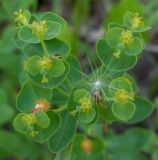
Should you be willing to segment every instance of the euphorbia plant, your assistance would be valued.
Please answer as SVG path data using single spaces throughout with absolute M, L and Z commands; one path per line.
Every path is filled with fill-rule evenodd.
M 16 21 L 18 25 L 15 30 L 15 42 L 19 48 L 23 50 L 25 54 L 24 71 L 21 75 L 21 81 L 23 85 L 17 99 L 17 108 L 21 113 L 15 119 L 13 123 L 14 128 L 19 132 L 24 134 L 36 142 L 42 143 L 47 141 L 50 150 L 54 153 L 58 153 L 67 149 L 71 146 L 72 154 L 77 154 L 77 150 L 83 152 L 82 156 L 94 157 L 104 155 L 105 144 L 102 137 L 94 136 L 93 132 L 86 132 L 83 126 L 90 128 L 95 124 L 102 123 L 106 126 L 116 121 L 128 124 L 132 124 L 144 120 L 151 112 L 153 108 L 151 102 L 137 95 L 138 91 L 136 84 L 131 76 L 126 73 L 135 65 L 138 57 L 141 53 L 144 47 L 144 43 L 140 33 L 150 29 L 144 23 L 142 18 L 137 14 L 129 12 L 124 16 L 124 24 L 109 23 L 105 37 L 97 41 L 96 48 L 98 56 L 101 62 L 101 66 L 93 70 L 91 74 L 87 75 L 83 72 L 77 59 L 70 55 L 70 46 L 58 37 L 64 30 L 66 23 L 64 19 L 51 12 L 45 13 L 39 16 L 31 15 L 28 10 L 20 10 L 16 15 Z

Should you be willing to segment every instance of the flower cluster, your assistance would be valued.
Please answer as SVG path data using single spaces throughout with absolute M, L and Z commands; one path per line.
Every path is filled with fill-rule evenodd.
M 140 17 L 138 13 L 135 13 L 135 14 L 131 20 L 132 27 L 135 29 L 142 28 L 144 27 L 143 17 Z
M 88 111 L 92 106 L 92 104 L 91 99 L 87 98 L 88 97 L 84 97 L 80 100 L 81 108 L 83 111 Z
M 35 102 L 36 104 L 35 108 L 32 110 L 33 113 L 37 111 L 38 110 L 43 110 L 45 112 L 49 111 L 47 110 L 50 109 L 50 102 L 49 102 L 44 99 L 40 99 Z
M 134 40 L 133 37 L 132 32 L 128 30 L 127 31 L 123 31 L 121 34 L 121 38 L 124 44 L 132 44 Z
M 86 153 L 90 153 L 92 151 L 93 143 L 91 139 L 86 139 L 81 142 L 81 146 Z
M 26 12 L 24 12 L 21 8 L 19 11 L 14 13 L 16 15 L 15 22 L 17 22 L 19 26 L 22 25 L 28 25 L 28 20 L 26 16 Z
M 33 34 L 34 34 L 40 37 L 41 38 L 42 38 L 47 34 L 48 30 L 48 28 L 45 20 L 43 20 L 39 22 L 35 22 L 37 21 L 32 22 L 31 26 Z

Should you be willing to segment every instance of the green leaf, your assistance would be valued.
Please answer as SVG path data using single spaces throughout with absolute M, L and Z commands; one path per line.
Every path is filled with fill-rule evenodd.
M 73 89 L 78 83 L 81 79 L 82 75 L 82 72 L 80 64 L 78 60 L 72 56 L 69 56 L 67 59 L 67 61 L 70 65 L 70 71 L 67 77 L 61 85 L 61 88 L 65 88 L 63 89 L 67 92 L 67 95 L 65 94 L 57 90 L 57 92 L 55 89 L 55 93 L 53 92 L 52 100 L 55 104 L 62 105 L 66 104 L 69 100 L 68 98 L 70 98 L 66 95 L 72 96 L 71 97 L 72 101 L 73 100 L 72 91 Z M 73 107 L 77 106 L 75 105 L 73 106 L 71 107 Z M 60 98 L 61 96 L 61 100 Z
M 151 27 L 150 26 L 146 26 L 142 28 L 137 30 L 136 32 L 141 32 L 139 33 L 151 30 Z
M 18 36 L 19 27 L 16 27 L 14 30 L 15 34 L 13 38 L 15 44 L 17 48 L 22 49 L 26 46 L 26 43 L 20 40 Z
M 112 160 L 150 160 L 146 157 L 148 156 L 144 156 L 146 155 L 135 153 L 137 154 L 124 153 L 124 155 L 120 154 L 121 155 L 115 154 L 117 155 L 114 154 L 111 156 Z
M 86 111 L 82 111 L 82 110 L 78 112 L 78 118 L 80 121 L 81 122 L 85 124 L 87 124 L 91 122 L 92 122 L 95 117 L 96 113 L 94 109 L 92 108 L 90 108 L 90 109 Z
M 64 58 L 65 58 L 69 55 L 71 48 L 69 44 L 63 41 L 59 40 L 55 38 L 47 41 L 46 39 L 45 44 L 47 49 L 50 55 L 58 55 Z M 44 56 L 43 49 L 41 45 L 42 44 L 29 44 L 24 47 L 24 51 L 27 56 L 39 55 L 40 57 Z
M 23 86 L 24 85 L 26 81 L 30 80 L 30 76 L 29 78 L 28 73 L 27 71 L 23 71 L 19 74 L 19 78 L 21 86 Z
M 61 113 L 62 123 L 60 129 L 49 139 L 48 144 L 49 148 L 51 151 L 51 152 L 55 153 L 61 151 L 65 148 L 71 143 L 74 136 L 76 132 L 77 127 L 76 124 L 76 120 L 72 117 L 68 114 L 70 113 L 64 111 L 64 112 Z
M 104 158 L 100 156 L 100 155 L 104 149 L 104 144 L 103 140 L 97 137 L 92 137 L 92 139 L 88 138 L 86 135 L 82 134 L 80 134 L 80 133 L 76 135 L 73 141 L 72 155 L 72 159 L 75 160 L 83 159 L 86 160 L 92 159 L 93 160 L 99 160 Z M 82 146 L 83 142 L 85 141 L 88 140 L 90 141 L 92 146 L 91 147 L 89 151 L 90 152 L 86 152 Z
M 128 121 L 127 122 L 128 124 L 132 124 L 140 122 L 147 118 L 153 111 L 154 107 L 152 103 L 148 100 L 144 98 L 140 97 L 135 97 L 134 100 L 134 102 L 136 106 L 136 110 L 132 118 Z
M 85 154 L 87 155 L 83 154 L 80 155 L 80 154 L 73 155 L 73 152 L 72 155 L 73 160 L 78 160 L 82 159 L 85 160 L 103 160 L 104 159 L 104 155 L 102 154 L 95 155 L 91 154 Z
M 128 56 L 124 51 L 120 51 L 120 53 L 119 58 L 117 58 L 113 55 L 117 52 L 119 52 L 119 50 L 112 48 L 109 47 L 105 39 L 100 39 L 97 43 L 97 54 L 100 60 L 108 69 L 116 71 L 120 71 L 130 69 L 136 64 L 137 60 L 138 59 L 134 56 Z
M 74 101 L 79 102 L 80 102 L 81 99 L 85 97 L 89 97 L 88 98 L 90 97 L 90 93 L 87 91 L 83 89 L 78 89 L 74 91 L 73 96 Z
M 131 77 L 133 76 L 129 74 L 125 74 L 125 76 L 131 84 L 132 88 L 132 91 L 136 93 L 138 93 L 139 92 L 139 88 L 137 83 L 136 82 L 134 77 Z
M 111 29 L 117 27 L 117 28 L 121 28 L 126 29 L 127 27 L 126 26 L 115 22 L 112 22 L 108 24 L 108 29 Z
M 24 10 L 23 13 L 25 16 L 28 22 L 28 24 L 31 18 L 31 12 L 30 14 L 29 10 Z
M 102 113 L 107 124 L 111 124 L 117 120 L 117 119 L 114 115 L 112 111 L 110 106 L 109 106 L 105 107 L 105 108 L 102 112 Z
M 78 109 L 75 107 L 77 107 L 79 102 L 74 101 L 74 97 L 73 96 L 74 90 L 72 90 L 72 92 L 70 94 L 69 99 L 68 97 L 67 107 L 69 111 L 72 111 Z
M 79 59 L 77 59 L 71 55 L 67 58 L 67 61 L 70 65 L 70 71 L 68 76 L 69 82 L 70 80 L 71 85 L 74 85 L 78 83 L 81 79 L 82 75 L 82 71 L 80 63 L 78 60 Z
M 12 107 L 7 105 L 8 104 L 1 104 L 0 109 L 0 125 L 5 123 L 9 121 L 13 116 L 14 115 L 14 111 Z
M 97 137 L 95 137 L 93 141 L 93 143 L 92 154 L 97 155 L 95 154 L 100 154 L 104 149 L 105 145 L 104 147 L 104 142 L 101 138 Z
M 2 154 L 6 154 L 4 155 L 6 156 L 1 159 L 7 159 L 5 158 L 10 156 L 21 157 L 29 157 L 29 159 L 33 157 L 34 157 L 40 153 L 36 152 L 38 151 L 38 146 L 34 143 L 33 143 L 27 139 L 23 136 L 14 132 L 9 131 L 2 129 L 0 131 L 0 153 L 3 153 L 0 155 L 0 159 Z M 34 152 L 34 156 L 32 156 L 32 152 Z M 19 146 L 20 144 L 20 148 Z M 26 156 L 27 155 L 29 156 Z
M 45 36 L 44 35 L 44 40 L 48 40 L 52 39 L 56 37 L 60 34 L 61 30 L 61 27 L 59 23 L 53 22 L 46 22 L 46 23 L 48 30 Z
M 118 46 L 121 42 L 121 37 L 120 39 L 121 35 L 121 34 L 124 30 L 124 29 L 116 27 L 114 28 L 108 29 L 108 31 L 106 33 L 106 37 L 107 43 L 108 43 L 110 47 L 114 48 Z
M 129 82 L 127 78 L 123 77 L 118 77 L 114 79 L 110 82 L 109 88 L 109 92 L 112 97 L 114 97 L 116 92 L 119 90 L 123 89 L 130 93 L 132 91 L 132 87 L 130 82 Z
M 131 28 L 132 26 L 131 21 L 133 17 L 133 13 L 131 12 L 126 12 L 126 14 L 124 16 L 123 21 L 124 19 L 124 23 L 127 27 Z
M 13 125 L 14 129 L 19 132 L 24 134 L 28 132 L 28 125 L 23 121 L 23 117 L 27 114 L 23 113 L 19 113 L 21 114 L 18 114 L 14 120 Z
M 137 55 L 141 53 L 143 49 L 143 45 L 140 39 L 138 38 L 134 38 L 134 40 L 132 44 L 126 45 L 126 47 L 125 51 L 128 55 L 133 56 Z
M 51 77 L 50 74 L 47 75 L 48 81 L 47 83 L 42 83 L 42 78 L 44 77 L 40 74 L 36 74 L 38 75 L 34 76 L 30 74 L 29 75 L 29 76 L 34 83 L 41 87 L 49 89 L 52 89 L 56 87 L 62 83 L 67 76 L 69 72 L 69 64 L 65 61 L 64 60 L 65 70 L 65 71 L 61 76 L 54 78 Z
M 31 28 L 27 26 L 24 26 L 20 28 L 18 34 L 19 39 L 25 42 L 30 43 L 39 43 L 40 41 L 39 37 L 32 33 L 32 29 Z
M 54 88 L 56 89 L 53 89 L 52 95 L 52 99 L 51 100 L 53 104 L 53 105 L 58 106 L 65 106 L 63 105 L 67 104 L 68 98 L 68 96 L 62 92 L 57 88 L 58 89 Z
M 7 92 L 6 90 L 1 88 L 0 91 L 0 125 L 1 125 L 7 122 L 12 118 L 14 114 L 14 110 L 13 107 L 12 107 L 8 104 L 9 100 L 8 102 Z
M 37 56 L 37 55 L 41 57 L 45 56 L 44 55 L 43 49 L 41 45 L 42 44 L 34 44 L 30 43 L 26 45 L 23 50 L 24 50 L 24 52 L 28 57 Z M 47 42 L 46 40 L 45 43 Z
M 30 138 L 39 143 L 42 143 L 49 139 L 49 138 L 58 132 L 59 129 L 61 124 L 61 119 L 59 115 L 53 111 L 51 110 L 50 109 L 47 113 L 48 117 L 49 117 L 50 123 L 49 127 L 45 128 L 42 128 L 38 126 L 35 126 L 35 131 L 39 132 L 38 133 L 34 138 L 30 137 Z
M 136 107 L 134 103 L 129 102 L 124 104 L 125 103 L 113 102 L 112 107 L 112 111 L 115 116 L 120 120 L 124 121 L 128 121 L 134 114 L 136 109 L 135 109 Z
M 151 130 L 150 131 L 150 137 L 147 143 L 143 148 L 143 152 L 148 153 L 152 153 L 156 151 L 157 153 L 157 147 L 154 147 L 158 145 L 158 137 L 156 133 Z
M 50 124 L 50 120 L 46 113 L 41 110 L 35 112 L 36 123 L 39 127 L 44 128 L 48 128 Z
M 108 153 L 111 153 L 117 155 L 122 155 L 123 152 L 127 154 L 130 153 L 128 154 L 138 153 L 145 145 L 148 141 L 150 137 L 150 131 L 144 129 L 138 128 L 131 128 L 133 129 L 129 129 L 124 133 L 120 135 L 113 135 L 106 138 L 106 143 L 105 143 Z
M 54 22 L 59 23 L 61 27 L 61 30 L 62 32 L 66 24 L 66 21 L 61 17 L 52 12 L 47 12 L 40 18 L 47 21 L 51 21 Z
M 35 75 L 39 73 L 41 69 L 41 65 L 40 64 L 41 58 L 38 56 L 34 56 L 30 57 L 27 61 L 25 65 L 27 72 L 28 72 L 33 75 Z
M 61 60 L 57 58 L 53 58 L 52 61 L 52 66 L 49 71 L 49 75 L 54 78 L 61 76 L 65 71 L 65 65 Z
M 34 108 L 36 104 L 35 105 L 36 100 L 43 99 L 48 100 L 48 102 L 51 98 L 52 93 L 51 90 L 45 89 L 38 86 L 29 81 L 27 81 L 23 86 L 17 98 L 17 109 L 21 112 L 31 112 L 33 108 Z
M 39 43 L 41 38 L 41 37 L 37 35 L 34 32 L 33 34 L 32 28 L 27 26 L 22 26 L 24 27 L 21 27 L 18 33 L 19 38 L 23 41 L 29 43 Z M 45 40 L 49 40 L 56 37 L 61 31 L 60 25 L 58 23 L 52 22 L 46 22 L 46 23 L 48 30 L 44 37 L 42 38 Z

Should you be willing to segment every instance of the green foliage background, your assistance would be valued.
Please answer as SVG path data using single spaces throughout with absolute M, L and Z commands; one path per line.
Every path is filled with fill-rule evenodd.
M 21 74 L 23 67 L 22 61 L 25 57 L 17 47 L 13 41 L 13 36 L 14 12 L 20 9 L 28 9 L 35 14 L 39 14 L 46 11 L 52 11 L 64 17 L 69 22 L 65 32 L 59 38 L 70 43 L 71 47 L 71 54 L 80 59 L 81 64 L 85 72 L 90 73 L 90 67 L 89 61 L 96 66 L 99 66 L 99 60 L 95 53 L 95 43 L 97 39 L 104 36 L 104 29 L 106 30 L 108 22 L 122 22 L 122 18 L 126 11 L 138 12 L 144 14 L 148 25 L 152 27 L 151 31 L 143 35 L 146 40 L 146 44 L 147 46 L 143 54 L 139 59 L 138 64 L 130 73 L 133 74 L 140 88 L 141 94 L 144 95 L 154 102 L 155 108 L 149 118 L 142 122 L 137 123 L 133 125 L 135 119 L 131 120 L 131 125 L 116 123 L 109 127 L 110 133 L 105 136 L 102 135 L 102 131 L 98 128 L 102 128 L 102 124 L 98 124 L 92 128 L 88 128 L 84 126 L 81 127 L 87 133 L 91 132 L 95 136 L 103 136 L 105 141 L 105 145 L 108 148 L 103 152 L 107 152 L 107 157 L 102 157 L 95 155 L 85 155 L 84 151 L 78 152 L 80 151 L 77 143 L 75 143 L 74 151 L 71 158 L 72 160 L 81 159 L 81 158 L 99 160 L 105 159 L 110 160 L 157 160 L 158 156 L 158 138 L 157 134 L 158 130 L 158 123 L 157 114 L 158 100 L 157 96 L 158 90 L 158 69 L 157 60 L 158 48 L 156 47 L 157 37 L 155 36 L 158 32 L 157 28 L 158 24 L 158 7 L 157 0 L 144 1 L 132 0 L 121 0 L 117 1 L 113 0 L 69 0 L 50 0 L 45 1 L 29 0 L 1 0 L 0 3 L 0 71 L 0 160 L 19 159 L 37 160 L 40 159 L 45 160 L 54 159 L 55 154 L 50 153 L 45 144 L 40 145 L 32 141 L 28 138 L 14 131 L 12 124 L 14 118 L 17 113 L 16 106 L 16 97 L 24 81 Z M 69 151 L 65 150 L 58 154 L 55 160 L 69 160 Z M 76 142 L 83 138 L 84 139 L 83 135 L 78 135 L 75 139 Z M 59 146 L 54 146 L 53 150 L 57 150 Z M 56 97 L 54 101 L 59 101 Z M 140 108 L 140 113 L 144 112 Z M 80 154 L 80 156 L 75 156 Z

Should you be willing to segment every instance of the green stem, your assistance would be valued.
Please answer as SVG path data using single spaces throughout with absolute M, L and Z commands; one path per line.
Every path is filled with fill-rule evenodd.
M 61 112 L 66 109 L 67 109 L 67 106 L 64 106 L 57 109 L 52 110 L 56 112 Z
M 65 91 L 62 89 L 58 87 L 56 89 L 62 94 L 67 97 L 69 97 L 69 96 L 66 91 Z
M 71 160 L 72 147 L 72 144 L 70 144 L 69 148 L 67 150 L 67 160 Z
M 43 39 L 41 39 L 41 44 L 44 51 L 45 57 L 48 57 L 49 53 L 48 55 L 48 51 L 45 44 L 45 43 Z

